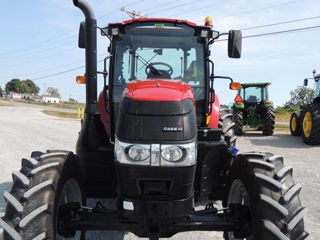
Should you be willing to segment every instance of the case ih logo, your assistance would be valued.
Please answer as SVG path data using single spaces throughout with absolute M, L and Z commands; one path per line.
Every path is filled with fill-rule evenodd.
M 165 132 L 182 132 L 182 127 L 164 127 L 163 130 Z

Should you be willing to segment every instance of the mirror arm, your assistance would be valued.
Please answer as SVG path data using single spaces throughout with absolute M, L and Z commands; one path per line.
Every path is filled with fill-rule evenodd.
M 231 81 L 231 83 L 233 83 L 233 79 L 231 77 L 223 76 L 215 76 L 212 78 L 217 79 L 215 78 L 220 79 L 227 79 Z

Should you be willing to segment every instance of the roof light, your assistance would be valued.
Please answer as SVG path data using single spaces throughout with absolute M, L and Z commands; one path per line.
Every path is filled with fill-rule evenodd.
M 213 27 L 211 26 L 213 26 L 212 23 L 212 18 L 208 16 L 205 18 L 205 26 Z
M 119 35 L 119 28 L 112 28 L 111 30 L 111 34 L 114 36 Z
M 208 31 L 206 30 L 201 30 L 200 36 L 203 38 L 207 38 L 208 36 Z

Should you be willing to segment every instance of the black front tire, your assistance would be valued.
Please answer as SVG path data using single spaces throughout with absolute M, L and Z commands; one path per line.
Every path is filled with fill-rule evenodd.
M 232 146 L 235 146 L 236 144 L 237 137 L 235 133 L 235 124 L 232 119 L 232 115 L 229 109 L 221 109 L 220 112 L 219 124 L 219 128 L 221 128 L 225 137 L 229 138 L 230 144 L 228 145 Z
M 243 112 L 241 110 L 234 108 L 233 111 L 233 120 L 235 123 L 235 134 L 239 136 L 243 134 L 243 129 L 242 131 L 243 123 Z
M 265 113 L 264 116 L 263 125 L 262 129 L 263 135 L 264 135 L 268 136 L 273 135 L 274 131 L 275 123 L 275 112 L 273 108 L 272 107 L 268 107 L 270 108 L 267 108 Z
M 0 221 L 0 225 L 4 230 L 4 240 L 19 239 L 27 240 L 38 239 L 48 239 L 52 240 L 59 239 L 57 231 L 57 225 L 59 206 L 66 202 L 78 202 L 82 203 L 85 199 L 81 190 L 83 176 L 82 171 L 77 158 L 73 153 L 62 151 L 48 151 L 47 153 L 33 152 L 30 158 L 23 158 L 21 171 L 13 173 L 13 185 L 11 191 L 4 193 L 4 197 L 7 201 L 7 205 L 4 217 Z M 76 236 L 80 239 L 82 234 L 78 232 Z
M 250 207 L 252 232 L 247 239 L 254 240 L 300 240 L 304 239 L 309 235 L 305 231 L 303 217 L 307 210 L 301 206 L 299 195 L 301 188 L 301 184 L 295 184 L 292 177 L 292 168 L 284 166 L 282 157 L 268 153 L 246 153 L 237 156 L 232 163 L 228 180 L 227 188 L 228 192 L 228 196 L 224 203 L 225 206 L 231 203 L 239 203 Z M 236 239 L 232 233 L 226 232 L 225 239 L 232 240 Z

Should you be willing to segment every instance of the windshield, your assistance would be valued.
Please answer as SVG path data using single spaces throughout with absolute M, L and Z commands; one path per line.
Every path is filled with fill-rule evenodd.
M 265 87 L 257 86 L 252 86 L 248 87 L 245 87 L 241 89 L 240 94 L 244 101 L 249 102 L 255 103 L 256 102 L 260 102 L 266 98 L 268 98 L 266 89 Z
M 205 66 L 204 45 L 195 34 L 195 29 L 184 24 L 177 24 L 165 22 L 143 22 L 126 26 L 123 34 L 115 40 L 115 52 L 113 82 L 113 94 L 112 98 L 114 105 L 114 113 L 116 116 L 119 101 L 123 90 L 128 82 L 137 79 L 142 80 L 156 78 L 180 80 L 187 82 L 193 89 L 195 99 L 197 105 L 197 115 L 200 116 L 202 112 L 202 108 L 205 97 Z M 202 120 L 198 118 L 199 123 Z

